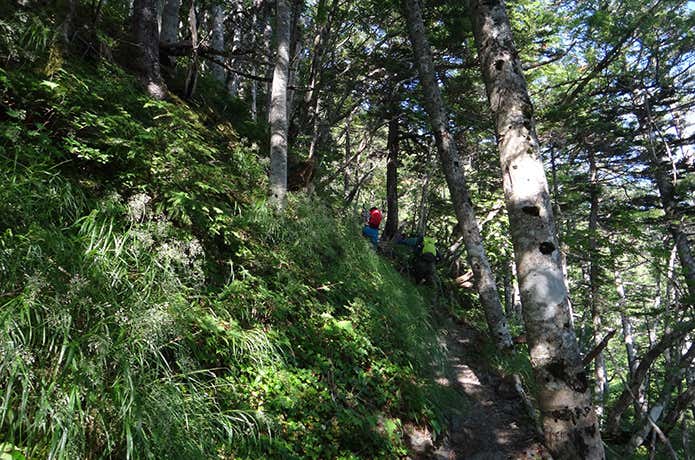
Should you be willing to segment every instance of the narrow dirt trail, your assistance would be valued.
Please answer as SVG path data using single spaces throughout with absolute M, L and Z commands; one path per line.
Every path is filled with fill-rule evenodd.
M 513 382 L 498 375 L 484 362 L 480 347 L 482 340 L 479 333 L 467 327 L 449 322 L 445 328 L 441 330 L 440 339 L 447 352 L 447 364 L 445 372 L 436 379 L 438 384 L 455 390 L 468 401 L 468 406 L 463 408 L 451 408 L 447 410 L 448 427 L 447 434 L 433 446 L 426 434 L 416 430 L 410 437 L 413 450 L 412 459 L 458 460 L 467 459 L 475 460 L 542 459 L 549 458 L 533 425 L 527 414 L 523 401 L 514 388 Z

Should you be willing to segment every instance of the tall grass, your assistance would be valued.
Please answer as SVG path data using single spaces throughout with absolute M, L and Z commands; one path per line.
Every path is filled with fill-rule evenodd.
M 369 248 L 353 222 L 314 200 L 294 197 L 285 215 L 278 217 L 264 203 L 264 167 L 256 149 L 235 139 L 230 125 L 176 101 L 150 101 L 136 88 L 134 79 L 112 64 L 65 63 L 69 68 L 55 69 L 49 81 L 29 71 L 0 71 L 3 118 L 0 136 L 0 446 L 17 446 L 30 458 L 213 458 L 233 455 L 242 458 L 393 458 L 406 453 L 399 431 L 405 421 L 434 422 L 436 391 L 426 380 L 440 353 L 430 321 L 431 291 L 410 284 Z
M 2 270 L 0 302 L 0 432 L 5 440 L 24 448 L 30 458 L 212 458 L 223 448 L 255 434 L 258 425 L 254 413 L 235 409 L 217 399 L 225 384 L 195 359 L 195 343 L 187 338 L 195 327 L 192 298 L 202 281 L 202 250 L 196 239 L 178 230 L 163 218 L 135 223 L 127 221 L 128 207 L 116 196 L 107 197 L 89 209 L 83 197 L 64 180 L 46 172 L 29 169 L 4 178 L 0 200 L 15 218 L 3 223 L 0 239 L 0 266 Z M 233 351 L 227 365 L 248 355 L 257 360 L 261 350 L 275 352 L 262 330 L 226 329 L 226 336 Z M 75 214 L 84 214 L 68 226 L 55 225 Z M 207 323 L 220 320 L 208 314 Z

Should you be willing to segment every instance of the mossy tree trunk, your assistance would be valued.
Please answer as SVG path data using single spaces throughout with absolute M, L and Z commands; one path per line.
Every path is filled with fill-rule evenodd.
M 471 7 L 475 38 L 489 102 L 495 121 L 505 197 L 515 254 L 525 323 L 532 364 L 539 389 L 539 401 L 546 443 L 556 459 L 604 459 L 605 455 L 596 417 L 592 406 L 590 389 L 571 322 L 567 290 L 564 283 L 548 186 L 540 155 L 540 148 L 535 130 L 532 107 L 518 54 L 514 46 L 509 20 L 502 0 L 471 0 Z

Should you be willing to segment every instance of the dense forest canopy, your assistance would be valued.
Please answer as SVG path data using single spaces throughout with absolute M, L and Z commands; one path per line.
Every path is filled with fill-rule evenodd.
M 0 458 L 434 458 L 434 450 L 467 459 L 476 447 L 509 458 L 558 458 L 694 458 L 695 434 L 695 2 L 684 0 L 466 0 L 0 0 Z M 490 405 L 502 413 L 505 384 L 524 414 L 513 430 L 533 441 L 504 443 L 492 420 L 461 429 L 460 417 L 479 418 L 465 383 L 443 385 L 453 356 L 487 376 L 476 380 L 482 388 L 496 382 Z M 381 209 L 384 221 L 370 227 L 372 206 Z M 477 337 L 453 344 L 450 337 Z

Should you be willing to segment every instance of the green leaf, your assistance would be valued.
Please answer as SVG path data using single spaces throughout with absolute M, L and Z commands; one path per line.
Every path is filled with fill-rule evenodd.
M 6 112 L 9 117 L 18 119 L 19 120 L 25 120 L 26 118 L 26 110 L 16 110 L 9 108 Z
M 54 82 L 48 81 L 49 80 L 45 80 L 40 83 L 41 86 L 44 86 L 50 89 L 50 90 L 54 90 L 58 88 L 60 85 Z

